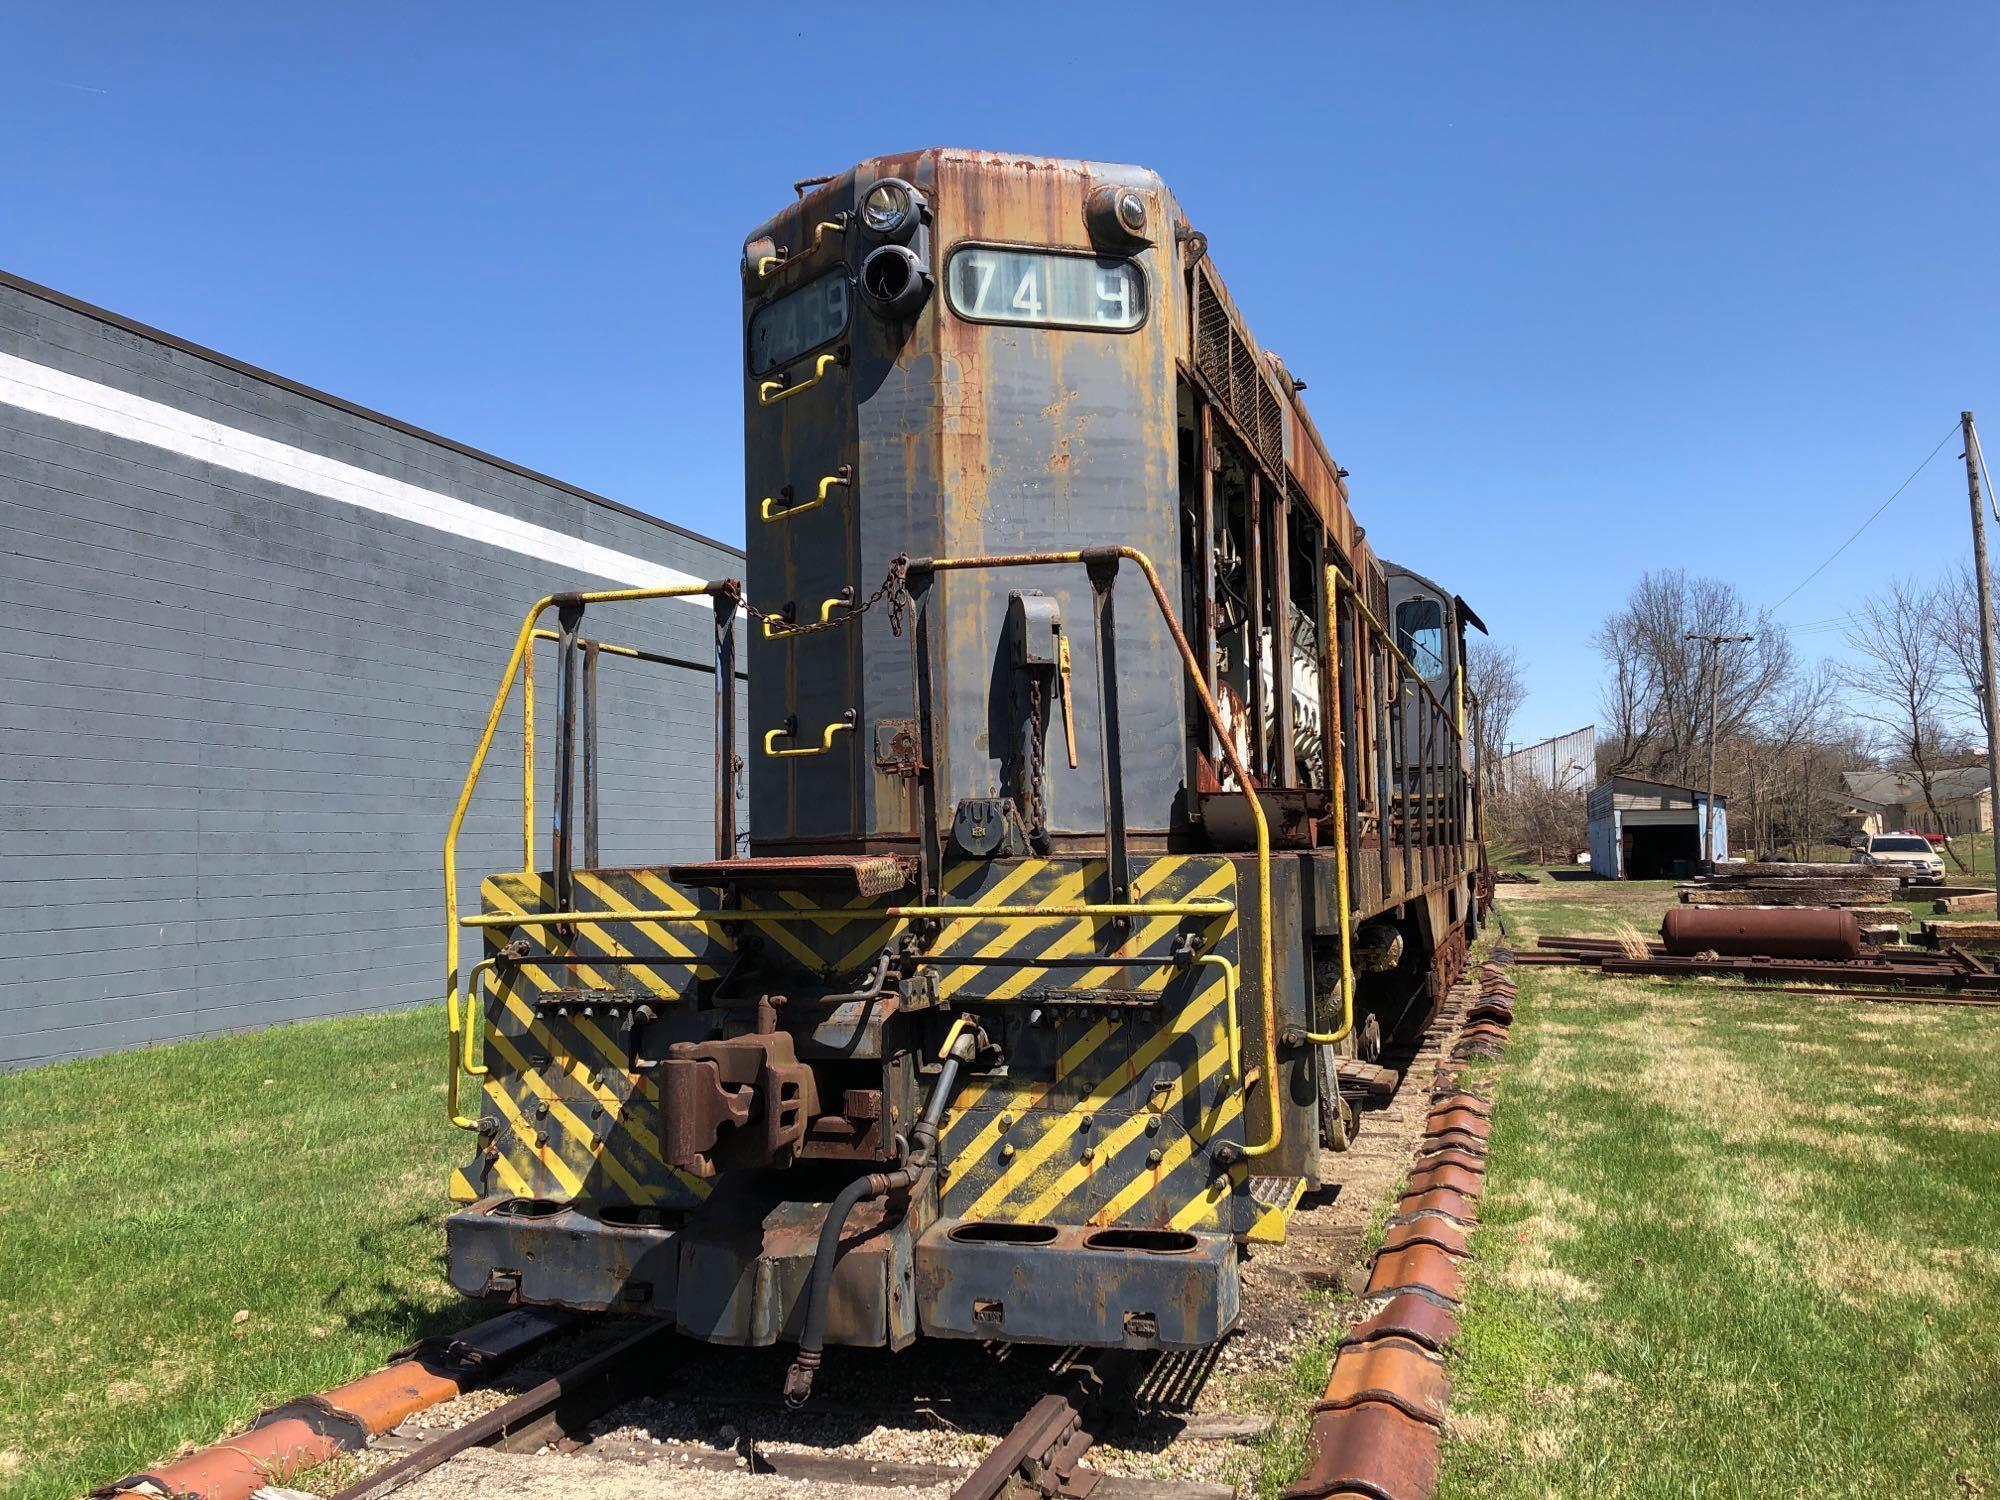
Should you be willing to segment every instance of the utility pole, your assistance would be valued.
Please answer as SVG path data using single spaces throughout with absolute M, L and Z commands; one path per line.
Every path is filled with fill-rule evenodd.
M 1995 720 L 2000 717 L 2000 694 L 1996 694 L 1995 633 L 1992 591 L 1987 559 L 1978 441 L 1971 411 L 1961 411 L 1961 424 L 1973 534 L 1974 560 L 1980 618 L 1983 695 L 1987 734 L 1986 760 L 1989 773 L 1989 796 L 2000 799 L 2000 736 L 1994 733 Z M 2000 860 L 1996 860 L 1996 916 L 2000 916 Z M 2000 840 L 2000 818 L 1996 818 L 1995 838 Z M 1974 839 L 1978 832 L 1975 815 Z
M 1708 744 L 1708 783 L 1703 832 L 1703 865 L 1712 869 L 1714 861 L 1714 814 L 1716 790 L 1717 735 L 1717 708 L 1719 696 L 1720 647 L 1725 644 L 1748 643 L 1755 637 L 1748 634 L 1729 635 L 1689 632 L 1684 639 L 1706 641 L 1710 651 L 1711 683 Z

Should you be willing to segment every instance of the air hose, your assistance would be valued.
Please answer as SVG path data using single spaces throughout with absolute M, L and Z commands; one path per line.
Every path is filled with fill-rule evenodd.
M 798 1351 L 784 1381 L 783 1394 L 788 1407 L 797 1408 L 805 1404 L 822 1361 L 832 1282 L 841 1238 L 847 1219 L 857 1205 L 907 1188 L 920 1195 L 935 1169 L 934 1154 L 942 1115 L 954 1088 L 961 1065 L 976 1055 L 982 1039 L 967 1017 L 955 1021 L 941 1050 L 941 1068 L 922 1113 L 910 1133 L 910 1147 L 901 1166 L 893 1172 L 869 1174 L 846 1185 L 829 1206 L 820 1232 L 807 1289 L 805 1323 Z

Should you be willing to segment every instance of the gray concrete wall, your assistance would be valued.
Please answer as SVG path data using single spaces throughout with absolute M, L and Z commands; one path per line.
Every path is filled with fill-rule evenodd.
M 0 279 L 0 934 L 0 1067 L 258 1025 L 436 1000 L 442 971 L 441 837 L 524 608 L 542 593 L 656 581 L 671 569 L 701 578 L 741 575 L 735 550 L 6 279 Z M 603 667 L 603 862 L 655 862 L 712 848 L 712 686 L 704 674 L 611 660 Z M 475 905 L 480 872 L 521 866 L 518 692 L 460 842 L 463 900 Z M 712 654 L 709 606 L 663 601 L 593 609 L 590 632 L 702 663 Z M 538 749 L 552 749 L 554 656 L 543 646 Z M 545 752 L 539 803 L 550 805 Z M 536 859 L 548 859 L 545 815 Z

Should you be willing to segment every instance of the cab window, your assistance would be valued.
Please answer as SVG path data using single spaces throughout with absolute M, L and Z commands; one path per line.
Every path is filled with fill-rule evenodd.
M 1429 599 L 1412 599 L 1397 606 L 1396 624 L 1400 648 L 1415 666 L 1420 676 L 1428 680 L 1442 675 L 1445 665 L 1442 609 L 1437 601 Z

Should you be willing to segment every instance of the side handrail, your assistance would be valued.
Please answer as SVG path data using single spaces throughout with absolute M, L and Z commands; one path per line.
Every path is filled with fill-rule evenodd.
M 627 602 L 700 595 L 732 599 L 740 597 L 740 585 L 732 579 L 690 585 L 598 591 L 542 596 L 526 613 L 505 666 L 447 830 L 442 853 L 446 911 L 446 999 L 448 1031 L 448 1108 L 453 1125 L 475 1131 L 480 1121 L 458 1112 L 459 1045 L 461 1033 L 460 997 L 460 921 L 458 909 L 456 845 L 481 774 L 517 677 L 522 677 L 528 692 L 524 732 L 532 734 L 532 675 L 523 675 L 523 663 L 529 658 L 538 623 L 545 612 L 558 605 Z M 533 868 L 531 806 L 524 798 L 527 857 L 526 867 Z M 532 797 L 532 763 L 527 768 L 525 792 Z
M 818 356 L 812 377 L 796 384 L 789 384 L 782 377 L 761 382 L 758 388 L 758 400 L 761 405 L 771 405 L 811 389 L 820 384 L 831 369 L 842 362 L 838 353 L 830 352 Z
M 761 634 L 765 639 L 780 640 L 798 635 L 816 633 L 811 626 L 801 624 L 795 616 L 794 605 L 788 602 L 783 612 L 776 616 L 766 615 L 761 622 Z M 840 595 L 823 600 L 818 615 L 818 624 L 823 627 L 833 623 L 833 611 L 844 607 L 852 613 L 855 602 L 855 591 L 852 585 L 842 587 Z
M 815 254 L 820 248 L 827 233 L 844 233 L 849 224 L 849 215 L 845 210 L 828 220 L 819 222 L 815 227 L 811 243 L 795 257 L 781 246 L 776 253 L 760 257 L 755 265 L 759 280 L 767 279 L 781 267 Z
M 1326 567 L 1327 615 L 1322 638 L 1334 645 L 1328 654 L 1332 669 L 1328 695 L 1337 707 L 1332 717 L 1334 729 L 1330 775 L 1331 805 L 1342 822 L 1335 836 L 1336 856 L 1336 894 L 1339 907 L 1342 1005 L 1340 1025 L 1327 1033 L 1306 1032 L 1307 1042 L 1327 1046 L 1344 1040 L 1354 1028 L 1354 973 L 1352 965 L 1352 907 L 1349 870 L 1348 831 L 1345 815 L 1345 728 L 1339 709 L 1341 667 L 1336 632 L 1340 592 L 1348 582 L 1335 566 Z
M 822 476 L 818 482 L 814 498 L 800 503 L 780 506 L 777 501 L 788 491 L 781 491 L 781 496 L 766 496 L 761 503 L 759 513 L 761 520 L 768 523 L 787 520 L 792 517 L 818 508 L 826 503 L 833 488 L 852 485 L 853 481 L 852 469 L 847 465 L 841 465 L 834 474 Z M 803 385 L 794 389 L 808 388 Z
M 854 709 L 844 711 L 842 718 L 827 723 L 817 745 L 794 746 L 786 749 L 775 748 L 778 739 L 796 739 L 798 732 L 797 715 L 791 715 L 779 726 L 766 731 L 763 740 L 763 755 L 772 758 L 792 758 L 818 756 L 831 753 L 837 734 L 855 732 L 857 715 Z
M 1265 1138 L 1242 1147 L 1242 1157 L 1261 1157 L 1277 1150 L 1283 1139 L 1283 1117 L 1278 1098 L 1277 1022 L 1269 825 L 1249 772 L 1231 738 L 1156 568 L 1144 551 L 1128 546 L 1105 546 L 1070 551 L 912 560 L 909 574 L 1036 566 L 1111 564 L 1127 559 L 1139 567 L 1247 804 L 1255 832 L 1258 897 L 1258 968 L 1268 1120 Z M 625 907 L 538 913 L 457 915 L 455 843 L 476 782 L 537 619 L 557 598 L 539 600 L 524 621 L 455 812 L 446 842 L 448 1007 L 456 1027 L 460 927 L 577 925 L 610 921 L 702 924 L 727 921 L 790 922 L 854 917 L 854 911 L 833 909 L 659 911 Z M 894 920 L 1009 920 L 1035 922 L 1186 915 L 1228 916 L 1238 910 L 1231 901 L 1179 901 L 1019 906 L 1006 904 L 916 905 L 884 908 L 881 915 Z M 733 591 L 733 582 L 673 589 L 612 591 L 564 597 L 584 604 Z M 454 1123 L 470 1129 L 478 1124 L 454 1114 Z

